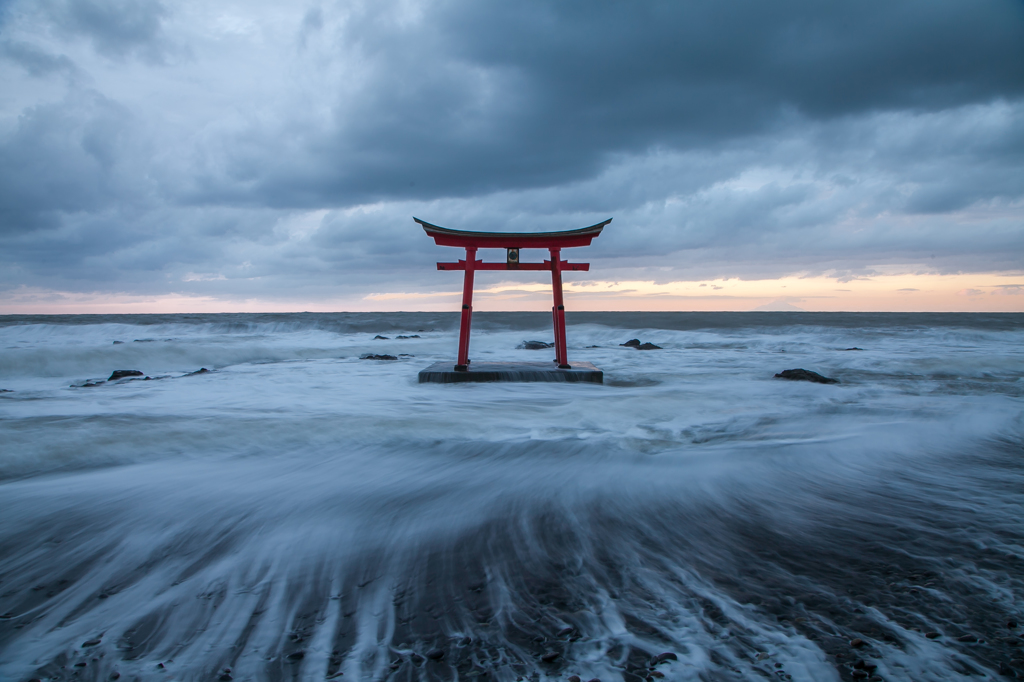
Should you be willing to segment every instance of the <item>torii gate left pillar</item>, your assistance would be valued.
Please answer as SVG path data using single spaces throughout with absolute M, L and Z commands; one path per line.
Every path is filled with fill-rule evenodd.
M 463 247 L 466 251 L 466 259 L 453 263 L 437 263 L 438 270 L 464 270 L 464 281 L 458 354 L 454 370 L 464 372 L 469 370 L 469 346 L 472 315 L 472 301 L 475 270 L 551 270 L 553 301 L 552 313 L 555 341 L 555 362 L 560 369 L 569 369 L 565 328 L 565 316 L 561 271 L 589 271 L 589 263 L 571 263 L 561 260 L 561 249 L 589 245 L 612 219 L 578 230 L 542 233 L 491 233 L 451 230 L 439 227 L 414 218 L 435 241 L 437 245 Z M 478 248 L 505 248 L 508 256 L 505 263 L 486 263 L 476 258 Z M 549 251 L 550 259 L 540 263 L 521 263 L 518 251 L 523 248 L 543 248 Z

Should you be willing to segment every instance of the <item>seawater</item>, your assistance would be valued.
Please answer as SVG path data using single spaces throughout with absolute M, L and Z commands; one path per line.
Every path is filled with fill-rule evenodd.
M 853 680 L 1005 679 L 1024 674 L 1020 625 L 1024 612 L 1024 315 L 593 313 L 568 315 L 569 356 L 604 369 L 606 384 L 418 384 L 418 369 L 455 358 L 457 315 L 400 313 L 122 316 L 10 316 L 0 318 L 0 662 L 2 680 L 567 680 Z M 552 341 L 548 314 L 476 314 L 470 357 L 483 360 L 550 360 L 551 351 L 517 350 L 524 340 Z M 796 367 L 840 379 L 836 386 L 789 382 L 772 375 Z M 151 378 L 104 382 L 117 369 L 138 369 Z M 641 352 L 618 345 L 634 337 L 663 349 Z M 395 361 L 361 360 L 368 353 L 405 354 Z

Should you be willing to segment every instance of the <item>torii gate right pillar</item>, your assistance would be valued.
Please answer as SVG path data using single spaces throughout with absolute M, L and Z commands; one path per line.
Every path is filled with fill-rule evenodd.
M 555 361 L 561 369 L 570 369 L 567 359 L 567 348 L 565 326 L 565 315 L 561 273 L 560 249 L 549 248 L 550 255 L 553 298 L 553 306 L 552 310 L 555 348 Z

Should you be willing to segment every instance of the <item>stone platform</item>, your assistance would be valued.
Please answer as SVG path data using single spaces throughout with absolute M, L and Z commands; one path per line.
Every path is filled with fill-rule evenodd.
M 603 371 L 588 362 L 570 362 L 571 369 L 559 369 L 552 361 L 546 362 L 480 362 L 470 363 L 468 371 L 454 371 L 454 362 L 441 362 L 435 363 L 419 372 L 419 383 L 496 382 L 578 382 L 603 383 Z

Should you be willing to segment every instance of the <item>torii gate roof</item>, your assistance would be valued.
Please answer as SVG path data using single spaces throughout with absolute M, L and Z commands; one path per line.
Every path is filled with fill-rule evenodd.
M 588 227 L 569 231 L 526 233 L 503 233 L 454 230 L 440 227 L 415 218 L 416 222 L 422 225 L 427 235 L 433 238 L 437 245 L 474 248 L 566 248 L 590 245 L 593 238 L 599 236 L 606 225 L 610 223 L 611 219 Z

